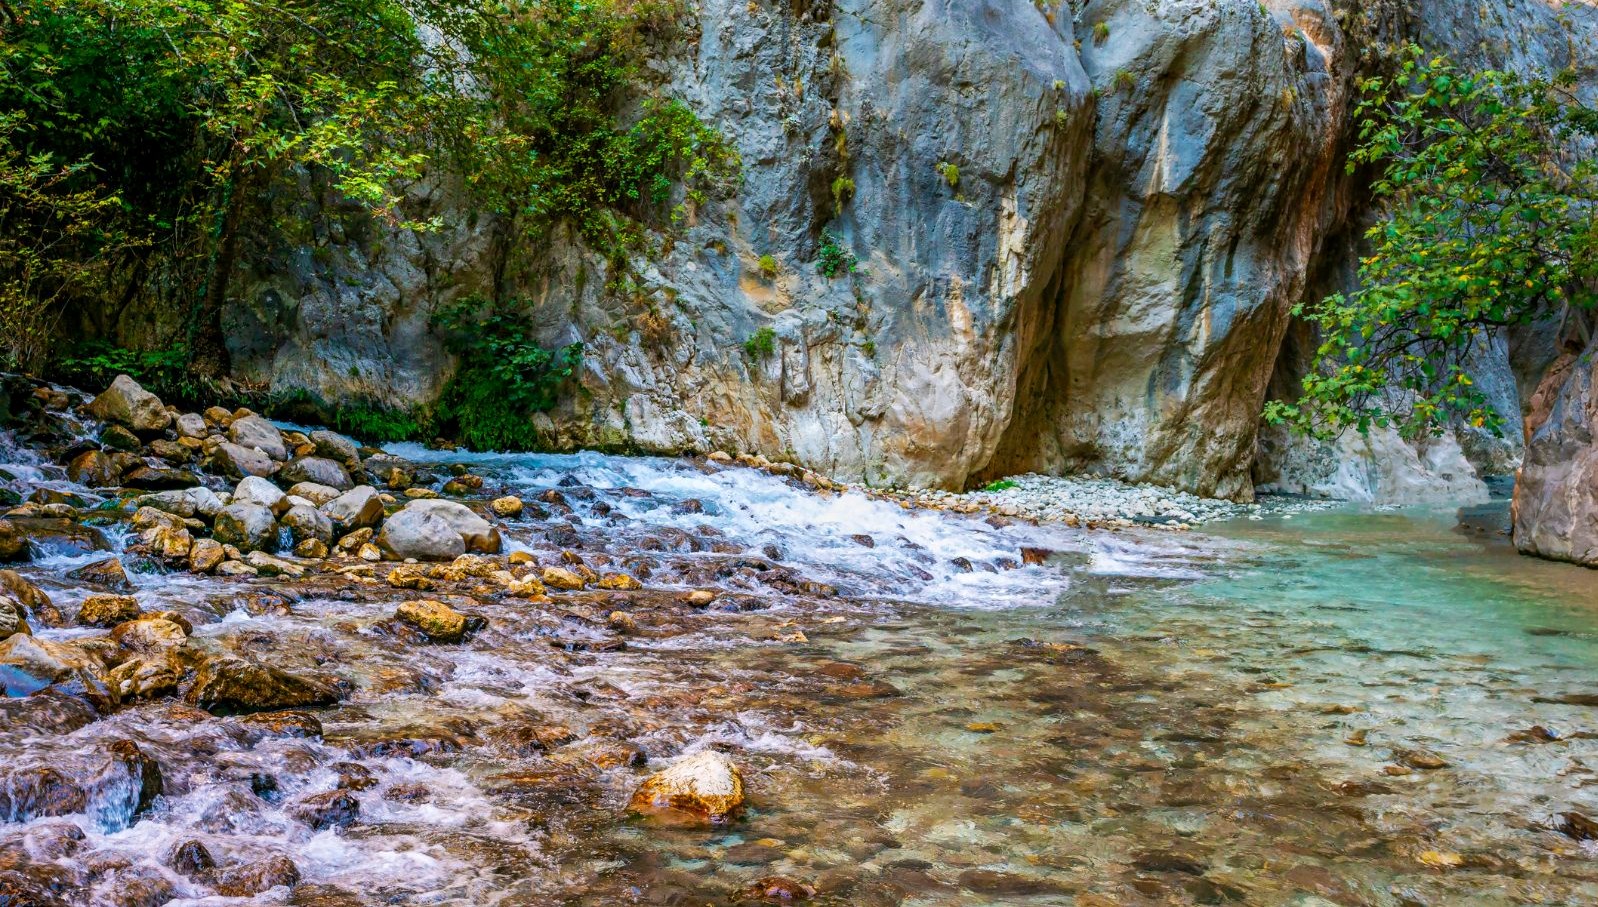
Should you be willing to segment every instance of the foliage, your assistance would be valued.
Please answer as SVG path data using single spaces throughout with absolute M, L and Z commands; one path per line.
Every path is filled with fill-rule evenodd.
M 194 402 L 202 397 L 204 389 L 189 368 L 189 351 L 181 346 L 153 350 L 135 351 L 117 347 L 102 341 L 87 341 L 69 348 L 55 359 L 53 376 L 65 383 L 86 388 L 101 389 L 107 387 L 119 375 L 125 374 L 158 396 L 176 402 Z
M 1370 252 L 1359 264 L 1359 288 L 1295 310 L 1321 331 L 1316 367 L 1305 378 L 1298 402 L 1272 401 L 1265 418 L 1326 437 L 1351 427 L 1393 426 L 1411 438 L 1435 431 L 1453 419 L 1497 432 L 1502 418 L 1488 404 L 1469 372 L 1471 355 L 1493 332 L 1598 303 L 1598 167 L 1590 153 L 1572 156 L 1565 149 L 1598 139 L 1598 112 L 1585 107 L 1571 94 L 1571 75 L 1529 80 L 1504 72 L 1461 73 L 1443 59 L 1427 59 L 1412 49 L 1395 77 L 1366 81 L 1359 109 L 1360 143 L 1349 164 L 1378 167 L 1374 193 L 1385 205 L 1386 217 L 1369 231 Z
M 552 350 L 540 346 L 532 335 L 528 304 L 520 300 L 497 304 L 472 296 L 436 312 L 435 321 L 442 330 L 448 347 L 459 359 L 458 368 L 445 387 L 433 414 L 435 430 L 452 434 L 470 448 L 480 450 L 530 449 L 538 446 L 540 440 L 530 418 L 533 413 L 547 411 L 557 404 L 562 387 L 575 375 L 581 360 L 582 343 L 575 343 Z
M 1099 21 L 1093 27 L 1093 36 L 1095 44 L 1101 44 L 1109 38 L 1110 34 L 1110 27 L 1108 23 L 1104 21 Z
M 614 261 L 640 244 L 649 226 L 665 229 L 736 177 L 737 155 L 680 102 L 647 96 L 660 79 L 645 67 L 653 47 L 670 40 L 682 0 L 86 0 L 24 0 L 15 7 L 0 2 L 0 290 L 0 329 L 21 342 L 12 354 L 27 359 L 63 309 L 145 289 L 181 308 L 186 333 L 171 340 L 190 349 L 207 372 L 226 366 L 219 315 L 241 255 L 241 234 L 266 220 L 272 199 L 310 189 L 328 209 L 353 206 L 388 224 L 427 230 L 404 212 L 409 187 L 439 167 L 462 175 L 483 208 L 503 216 L 511 233 L 533 239 L 564 222 Z
M 982 491 L 992 493 L 1013 489 L 1019 487 L 1016 481 L 1009 479 L 1000 479 L 989 483 L 982 488 Z
M 839 238 L 830 232 L 824 232 L 818 256 L 818 269 L 825 278 L 832 279 L 842 274 L 853 274 L 860 270 L 856 256 L 840 244 Z
M 1129 90 L 1136 86 L 1136 77 L 1129 69 L 1123 68 L 1117 70 L 1113 77 L 1113 83 L 1118 89 L 1125 90 Z
M 770 326 L 763 326 L 755 331 L 744 343 L 744 349 L 747 356 L 752 359 L 761 359 L 770 357 L 775 351 L 775 332 Z
M 779 271 L 778 264 L 775 258 L 769 254 L 764 254 L 758 260 L 758 267 L 761 274 L 767 281 L 775 279 Z
M 958 189 L 960 178 L 960 173 L 957 165 L 947 162 L 940 162 L 937 167 L 940 174 L 951 189 Z
M 853 199 L 856 189 L 855 183 L 852 178 L 845 176 L 839 176 L 832 181 L 831 186 L 835 212 L 840 214 L 847 203 Z

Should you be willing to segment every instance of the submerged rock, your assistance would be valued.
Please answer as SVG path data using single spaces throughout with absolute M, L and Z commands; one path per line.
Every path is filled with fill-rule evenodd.
M 676 811 L 716 823 L 729 821 L 743 808 L 745 801 L 744 784 L 740 771 L 727 755 L 711 750 L 704 750 L 681 758 L 665 769 L 647 778 L 634 793 L 631 800 L 631 809 L 640 812 Z
M 469 629 L 470 621 L 468 617 L 440 602 L 432 600 L 418 600 L 403 603 L 396 609 L 395 617 L 416 627 L 433 642 L 455 643 L 460 641 Z
M 344 790 L 334 790 L 308 796 L 299 801 L 292 810 L 295 817 L 316 830 L 331 828 L 344 828 L 354 823 L 359 816 L 360 802 L 351 794 Z
M 301 876 L 296 864 L 287 856 L 275 855 L 254 862 L 229 868 L 216 874 L 214 885 L 217 893 L 225 897 L 251 897 L 278 887 L 292 888 L 299 883 Z
M 107 558 L 84 566 L 71 571 L 67 574 L 69 578 L 92 584 L 116 592 L 132 592 L 135 588 L 129 579 L 122 563 L 119 558 Z

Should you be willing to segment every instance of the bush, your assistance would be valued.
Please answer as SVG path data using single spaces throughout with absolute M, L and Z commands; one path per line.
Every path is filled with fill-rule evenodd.
M 1010 479 L 1001 479 L 989 483 L 982 488 L 982 491 L 992 493 L 1013 489 L 1019 487 L 1017 482 Z
M 960 178 L 960 172 L 958 168 L 955 164 L 947 162 L 940 162 L 937 168 L 940 174 L 951 189 L 958 189 Z
M 841 274 L 859 272 L 858 260 L 855 255 L 841 246 L 837 237 L 830 232 L 824 232 L 818 258 L 818 269 L 825 278 L 832 279 Z
M 747 356 L 752 359 L 763 359 L 772 356 L 775 351 L 775 332 L 770 326 L 763 326 L 755 331 L 744 343 L 744 350 Z
M 437 311 L 434 322 L 443 329 L 446 346 L 460 359 L 456 373 L 449 379 L 433 412 L 433 429 L 450 435 L 473 450 L 524 450 L 537 448 L 541 442 L 530 416 L 554 408 L 565 385 L 575 374 L 581 362 L 582 343 L 547 350 L 533 340 L 528 305 L 520 300 L 498 305 L 473 296 Z
M 761 255 L 758 261 L 758 267 L 761 274 L 768 281 L 773 280 L 777 277 L 779 269 L 776 259 L 771 254 Z
M 1096 44 L 1101 44 L 1109 38 L 1110 34 L 1110 27 L 1107 22 L 1101 21 L 1093 25 L 1093 36 Z

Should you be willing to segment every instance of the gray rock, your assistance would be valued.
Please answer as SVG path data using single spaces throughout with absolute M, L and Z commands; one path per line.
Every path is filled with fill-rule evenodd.
M 203 439 L 209 435 L 209 429 L 202 415 L 195 413 L 187 413 L 179 416 L 176 421 L 176 428 L 180 437 Z
M 164 491 L 141 496 L 134 501 L 139 506 L 147 506 L 184 518 L 198 516 L 212 519 L 222 508 L 223 504 L 216 494 L 206 487 L 194 487 L 185 489 Z
M 500 552 L 501 546 L 500 532 L 486 519 L 459 502 L 440 499 L 412 500 L 401 512 L 409 511 L 429 514 L 441 518 L 461 536 L 467 550 L 491 554 Z
M 259 504 L 251 503 L 235 503 L 227 506 L 216 517 L 213 536 L 216 541 L 233 545 L 245 552 L 256 550 L 275 551 L 278 546 L 278 529 L 271 510 Z
M 357 445 L 349 438 L 330 430 L 317 430 L 310 433 L 309 438 L 315 446 L 318 455 L 332 460 L 353 471 L 360 468 L 361 462 Z
M 424 561 L 451 561 L 466 551 L 466 543 L 460 532 L 444 517 L 433 512 L 413 509 L 408 506 L 385 520 L 377 543 L 399 559 L 413 558 Z
M 331 544 L 333 537 L 333 524 L 330 518 L 309 504 L 296 504 L 288 509 L 281 518 L 282 525 L 288 529 L 295 544 L 308 539 L 316 539 L 326 544 Z
M 229 440 L 241 447 L 258 450 L 274 461 L 281 462 L 287 459 L 287 450 L 280 431 L 269 420 L 257 415 L 250 415 L 233 421 L 228 430 Z
M 1529 437 L 1514 494 L 1511 535 L 1517 548 L 1526 554 L 1598 568 L 1598 439 L 1598 396 L 1594 390 L 1598 367 L 1598 340 L 1583 355 L 1568 351 L 1555 362 L 1533 396 L 1526 422 Z
M 119 375 L 106 390 L 89 404 L 88 412 L 96 418 L 121 425 L 134 431 L 145 434 L 162 431 L 171 423 L 171 417 L 160 400 L 127 375 Z
M 273 483 L 263 478 L 251 476 L 245 478 L 238 483 L 229 502 L 231 504 L 255 504 L 265 507 L 275 515 L 280 514 L 288 509 L 289 505 L 284 492 Z
M 277 476 L 280 481 L 290 484 L 304 482 L 308 482 L 343 490 L 351 489 L 354 484 L 343 466 L 333 460 L 322 457 L 300 457 L 283 466 Z
M 224 441 L 218 446 L 213 458 L 213 464 L 227 475 L 234 478 L 241 478 L 249 476 L 263 477 L 272 475 L 276 471 L 277 467 L 270 457 L 255 449 Z
M 384 514 L 383 504 L 376 490 L 370 486 L 362 485 L 350 490 L 320 508 L 332 521 L 337 531 L 341 535 L 360 528 L 375 527 L 382 521 Z

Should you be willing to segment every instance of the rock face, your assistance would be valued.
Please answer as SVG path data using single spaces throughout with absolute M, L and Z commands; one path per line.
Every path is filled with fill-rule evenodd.
M 449 225 L 423 235 L 372 223 L 331 238 L 315 265 L 293 250 L 264 247 L 247 256 L 224 316 L 238 377 L 336 402 L 357 401 L 408 409 L 436 398 L 452 364 L 428 322 L 435 307 L 495 290 L 531 300 L 542 344 L 586 343 L 579 387 L 536 423 L 549 446 L 753 452 L 795 460 L 838 477 L 948 487 L 1024 470 L 1095 472 L 1236 498 L 1252 495 L 1258 414 L 1274 375 L 1293 378 L 1280 355 L 1295 303 L 1351 286 L 1346 262 L 1366 221 L 1367 193 L 1343 168 L 1355 84 L 1378 49 L 1412 39 L 1473 66 L 1558 70 L 1598 43 L 1598 9 L 1587 3 L 1485 0 L 1466 15 L 1444 0 L 1105 0 L 1040 6 L 1026 0 L 853 0 L 775 5 L 703 0 L 676 47 L 652 60 L 678 96 L 738 148 L 745 170 L 735 195 L 699 206 L 667 253 L 637 264 L 639 292 L 623 299 L 606 292 L 607 264 L 570 238 L 508 251 L 447 177 L 412 189 L 407 213 Z M 1392 476 L 1318 469 L 1321 460 L 1356 461 L 1387 449 L 1382 439 L 1372 448 L 1266 454 L 1270 483 L 1299 488 L 1397 487 L 1403 495 L 1445 472 L 1450 495 L 1479 489 L 1451 450 L 1412 451 Z M 276 429 L 246 430 L 230 426 L 236 473 L 266 474 L 287 455 Z M 824 243 L 859 257 L 863 273 L 825 278 L 816 266 Z M 318 456 L 353 468 L 359 453 L 338 439 L 313 437 Z M 1506 463 L 1462 436 L 1460 449 L 1478 470 Z M 744 349 L 763 328 L 773 336 L 770 354 Z
M 1524 460 L 1515 489 L 1512 526 L 1513 541 L 1519 550 L 1529 554 L 1598 568 L 1598 395 L 1594 391 L 1598 362 L 1591 348 L 1583 356 L 1569 351 L 1553 365 L 1533 397 L 1525 428 L 1528 440 Z

